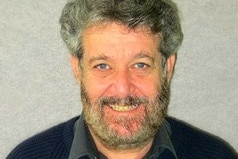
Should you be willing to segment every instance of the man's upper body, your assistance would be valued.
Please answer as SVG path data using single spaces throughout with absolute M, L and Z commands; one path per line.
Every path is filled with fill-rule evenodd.
M 80 119 L 75 124 L 75 119 L 60 125 L 27 141 L 17 148 L 8 158 L 65 158 L 76 159 L 85 155 L 94 158 L 124 159 L 159 158 L 225 158 L 236 159 L 235 155 L 225 144 L 170 118 L 166 119 L 170 96 L 170 85 L 173 75 L 178 50 L 183 38 L 177 7 L 171 0 L 74 0 L 67 3 L 60 18 L 61 28 L 61 35 L 71 54 L 71 62 L 74 74 L 81 90 L 81 100 L 83 108 L 82 116 L 84 120 Z
M 94 159 L 98 158 L 106 159 L 106 157 L 98 151 L 92 138 L 89 132 L 86 124 L 82 117 L 76 117 L 66 122 L 56 126 L 31 138 L 22 143 L 12 151 L 6 159 L 88 159 Z M 238 156 L 232 148 L 222 140 L 201 131 L 171 117 L 167 117 L 159 132 L 157 133 L 150 150 L 143 158 L 154 159 L 238 159 Z

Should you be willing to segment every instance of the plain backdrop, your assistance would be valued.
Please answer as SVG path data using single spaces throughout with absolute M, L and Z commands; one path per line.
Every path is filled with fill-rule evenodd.
M 0 146 L 0 159 L 2 159 L 20 142 L 29 137 L 54 125 L 69 119 L 81 113 L 80 95 L 80 91 L 73 76 L 69 61 L 69 55 L 65 46 L 60 37 L 58 20 L 66 0 L 46 0 L 42 1 L 22 0 L 1 0 L 0 3 Z M 183 29 L 185 38 L 182 46 L 178 54 L 178 59 L 175 74 L 172 83 L 172 92 L 171 103 L 169 109 L 169 115 L 176 117 L 204 130 L 220 137 L 229 142 L 238 151 L 238 113 L 237 109 L 238 103 L 238 26 L 238 4 L 237 0 L 176 0 L 180 9 Z

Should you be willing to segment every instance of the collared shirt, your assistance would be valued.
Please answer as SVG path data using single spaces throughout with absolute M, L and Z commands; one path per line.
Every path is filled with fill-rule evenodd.
M 77 159 L 90 158 L 88 159 L 107 158 L 104 156 L 98 151 L 92 138 L 90 134 L 87 126 L 84 120 L 82 115 L 75 123 L 74 128 L 74 138 L 72 144 L 72 145 L 68 159 Z M 166 120 L 160 128 L 154 140 L 151 148 L 149 152 L 144 158 L 145 159 L 149 159 L 153 158 L 154 159 L 158 159 L 161 154 L 165 151 L 170 153 L 170 155 L 174 156 L 175 159 L 178 159 L 173 145 L 170 138 L 171 132 L 172 134 L 171 129 L 169 124 Z

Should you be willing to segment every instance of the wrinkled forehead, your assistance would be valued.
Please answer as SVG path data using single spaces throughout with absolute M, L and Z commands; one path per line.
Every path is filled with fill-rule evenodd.
M 92 26 L 84 30 L 82 38 L 83 46 L 88 42 L 92 42 L 99 43 L 103 41 L 103 42 L 108 43 L 115 42 L 112 40 L 117 40 L 118 44 L 119 45 L 124 42 L 129 40 L 134 41 L 142 42 L 143 44 L 143 41 L 154 45 L 156 48 L 159 47 L 160 40 L 160 36 L 157 34 L 153 34 L 148 27 L 141 26 L 136 28 L 130 28 L 120 23 L 112 22 L 110 23 L 104 23 Z M 96 40 L 100 40 L 101 41 L 96 41 Z M 106 41 L 104 40 L 107 39 Z

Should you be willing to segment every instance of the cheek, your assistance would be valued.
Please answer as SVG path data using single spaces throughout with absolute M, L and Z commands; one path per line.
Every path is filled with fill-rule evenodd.
M 95 100 L 99 100 L 97 99 L 105 95 L 105 93 L 109 88 L 111 84 L 110 84 L 111 82 L 101 78 L 93 77 L 89 75 L 90 76 L 85 76 L 82 81 L 84 85 L 86 90 L 87 90 L 87 93 L 90 99 Z
M 138 93 L 142 95 L 147 97 L 152 98 L 156 96 L 157 96 L 158 93 L 160 89 L 160 84 L 161 86 L 160 82 L 159 77 L 151 77 L 149 78 L 142 78 L 135 80 L 134 84 L 137 89 Z

